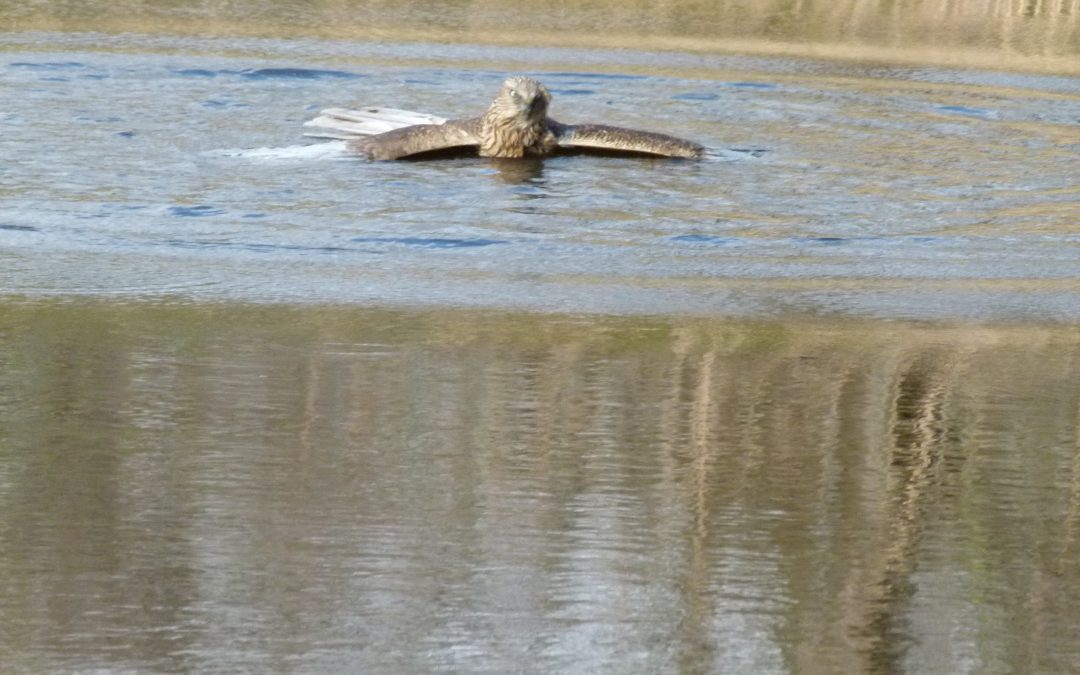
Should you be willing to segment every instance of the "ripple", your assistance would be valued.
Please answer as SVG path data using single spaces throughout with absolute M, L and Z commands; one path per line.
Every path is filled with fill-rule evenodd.
M 175 74 L 187 77 L 214 78 L 220 76 L 239 76 L 247 79 L 258 80 L 283 79 L 323 80 L 332 79 L 360 79 L 368 76 L 361 74 L 338 70 L 285 67 L 253 69 L 219 69 L 187 68 L 172 70 Z
M 764 148 L 752 148 L 736 147 L 734 148 L 729 148 L 728 151 L 733 153 L 737 153 L 757 158 L 761 157 L 770 151 Z
M 297 68 L 263 68 L 257 69 L 240 71 L 240 75 L 248 79 L 262 80 L 267 79 L 303 79 L 310 80 L 333 79 L 358 79 L 366 76 L 345 71 Z
M 9 67 L 48 70 L 63 70 L 90 67 L 85 64 L 79 62 L 69 61 L 64 61 L 60 62 L 15 62 L 8 64 Z
M 236 250 L 260 253 L 289 252 L 306 252 L 326 254 L 341 253 L 360 253 L 369 254 L 380 253 L 372 250 L 334 246 L 309 246 L 303 245 L 254 242 L 242 242 L 170 239 L 162 242 L 166 246 L 183 249 L 207 249 Z
M 960 105 L 940 105 L 935 108 L 943 112 L 972 117 L 991 118 L 997 116 L 997 111 L 986 109 Z
M 738 81 L 736 82 L 730 82 L 726 83 L 727 86 L 737 88 L 757 89 L 766 90 L 777 89 L 776 85 L 769 83 L 750 81 Z
M 729 245 L 741 242 L 738 238 L 717 236 L 701 234 L 686 234 L 671 237 L 670 240 L 675 242 L 695 244 Z
M 687 92 L 674 95 L 670 98 L 677 100 L 702 101 L 710 101 L 719 99 L 719 95 L 711 92 Z
M 216 77 L 224 71 L 203 69 L 181 69 L 173 71 L 173 72 L 180 75 L 188 77 Z M 230 71 L 234 73 L 237 71 Z
M 168 207 L 167 212 L 171 215 L 181 217 L 201 217 L 222 215 L 227 212 L 225 210 L 216 208 L 208 205 L 200 205 L 191 207 L 179 206 Z
M 432 238 L 410 237 L 360 237 L 350 240 L 357 243 L 381 243 L 396 244 L 413 247 L 442 249 L 484 247 L 510 243 L 509 241 L 492 239 L 476 238 Z
M 239 102 L 213 99 L 209 99 L 202 102 L 202 107 L 209 108 L 225 108 L 229 109 L 236 108 L 246 108 L 250 107 L 250 104 Z

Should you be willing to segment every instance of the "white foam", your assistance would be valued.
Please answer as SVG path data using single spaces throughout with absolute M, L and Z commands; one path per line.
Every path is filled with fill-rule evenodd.
M 345 141 L 332 141 L 324 143 L 278 147 L 267 147 L 247 149 L 223 149 L 207 151 L 203 155 L 217 157 L 230 157 L 261 160 L 303 161 L 318 160 L 333 160 L 347 158 L 355 158 L 356 155 L 347 151 Z

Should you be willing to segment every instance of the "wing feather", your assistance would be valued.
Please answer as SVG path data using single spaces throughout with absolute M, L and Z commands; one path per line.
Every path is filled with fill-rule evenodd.
M 566 125 L 553 122 L 549 124 L 557 139 L 559 147 L 575 149 L 591 149 L 652 155 L 656 156 L 697 159 L 705 154 L 705 147 L 691 141 L 663 134 L 598 124 Z
M 398 159 L 433 152 L 479 147 L 480 143 L 478 132 L 479 117 L 467 120 L 449 121 L 443 124 L 420 124 L 403 127 L 375 135 L 363 136 L 350 140 L 347 145 L 348 149 L 374 160 L 385 160 Z
M 442 124 L 446 122 L 445 118 L 427 114 L 391 108 L 377 107 L 369 107 L 358 109 L 330 108 L 322 110 L 316 118 L 305 122 L 305 126 L 316 130 L 305 134 L 310 137 L 348 139 L 361 135 L 373 135 L 408 126 L 423 124 Z

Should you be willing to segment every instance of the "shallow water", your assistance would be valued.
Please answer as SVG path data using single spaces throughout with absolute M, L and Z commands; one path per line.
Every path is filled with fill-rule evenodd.
M 1080 194 L 1075 169 L 1080 143 L 1080 79 L 931 69 L 907 70 L 778 59 L 552 48 L 532 49 L 420 44 L 361 44 L 318 41 L 22 34 L 10 37 L 0 63 L 8 92 L 0 128 L 3 170 L 0 284 L 9 292 L 31 294 L 175 295 L 194 299 L 484 306 L 576 311 L 716 314 L 842 313 L 890 317 L 1075 320 L 1080 318 L 1080 237 L 1076 225 Z M 499 164 L 480 159 L 414 163 L 379 163 L 283 154 L 237 156 L 225 150 L 290 147 L 302 142 L 302 122 L 324 106 L 377 103 L 455 116 L 481 112 L 507 71 L 533 72 L 554 91 L 553 116 L 570 122 L 595 121 L 663 131 L 699 140 L 715 153 L 704 163 L 581 157 Z M 205 56 L 229 49 L 240 56 Z
M 1075 328 L 934 326 L 876 322 L 769 322 L 448 311 L 408 312 L 341 308 L 54 301 L 6 304 L 0 310 L 0 652 L 5 672 L 833 672 L 1062 673 L 1080 661 L 1080 458 L 1080 334 Z
M 0 663 L 2 672 L 671 672 L 1066 673 L 1080 661 L 1080 386 L 1080 90 L 1076 2 L 777 3 L 450 2 L 1 3 L 0 66 Z M 705 162 L 567 156 L 539 162 L 444 161 L 369 164 L 302 139 L 302 123 L 324 106 L 381 104 L 455 116 L 482 111 L 506 73 L 533 73 L 554 91 L 553 117 L 666 131 L 710 146 Z

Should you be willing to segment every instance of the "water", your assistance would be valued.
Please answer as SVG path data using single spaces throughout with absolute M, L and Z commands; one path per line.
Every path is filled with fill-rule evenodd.
M 1 0 L 0 107 L 0 667 L 3 672 L 671 672 L 1066 673 L 1080 663 L 1080 518 L 1080 182 L 1080 80 L 1075 3 L 754 3 L 459 3 L 6 3 Z M 482 111 L 507 73 L 531 73 L 552 88 L 557 120 L 611 123 L 687 136 L 711 148 L 702 163 L 585 156 L 536 161 L 362 162 L 302 139 L 302 124 L 324 106 L 382 104 L 453 116 Z
M 292 40 L 216 41 L 127 37 L 84 37 L 48 36 L 46 52 L 36 37 L 16 36 L 1 63 L 7 89 L 0 150 L 6 158 L 0 241 L 8 251 L 0 282 L 10 293 L 160 295 L 219 300 L 457 305 L 573 311 L 758 315 L 793 312 L 927 318 L 1076 320 L 1080 315 L 1080 244 L 1075 224 L 1080 196 L 1074 170 L 1080 142 L 1080 79 L 1056 77 L 1011 78 L 935 70 L 893 72 L 842 66 L 758 59 L 750 71 L 739 57 L 424 45 L 358 45 Z M 478 114 L 498 88 L 510 57 L 524 61 L 554 91 L 553 116 L 570 122 L 596 121 L 664 131 L 698 140 L 713 149 L 712 159 L 697 163 L 615 158 L 568 157 L 533 163 L 494 163 L 481 159 L 418 163 L 377 163 L 266 152 L 237 157 L 234 150 L 288 148 L 302 142 L 302 122 L 324 106 L 379 103 L 451 115 Z M 202 56 L 199 52 L 227 47 L 277 56 Z
M 1080 335 L 1074 328 L 980 328 L 865 322 L 776 322 L 307 307 L 79 302 L 8 303 L 0 313 L 0 576 L 0 654 L 7 672 L 101 671 L 476 672 L 1067 672 L 1080 658 L 1077 455 Z

